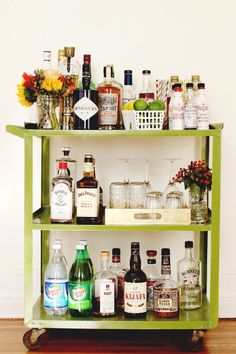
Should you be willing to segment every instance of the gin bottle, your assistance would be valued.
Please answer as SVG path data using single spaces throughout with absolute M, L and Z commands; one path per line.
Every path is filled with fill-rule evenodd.
M 177 271 L 178 281 L 180 300 L 180 309 L 195 309 L 201 307 L 202 299 L 202 295 L 200 279 L 200 267 L 201 265 L 199 260 L 195 260 L 192 255 L 193 243 L 192 241 L 185 241 L 185 257 L 177 263 Z

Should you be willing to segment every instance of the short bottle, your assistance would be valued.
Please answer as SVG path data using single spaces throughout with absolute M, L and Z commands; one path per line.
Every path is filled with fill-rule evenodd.
M 200 308 L 202 303 L 202 294 L 200 276 L 201 262 L 194 259 L 192 254 L 193 246 L 193 241 L 185 241 L 185 257 L 177 263 L 177 273 L 179 290 L 180 302 L 180 309 L 185 309 L 187 310 Z
M 154 100 L 154 93 L 151 87 L 151 71 L 149 70 L 144 70 L 142 71 L 143 79 L 142 88 L 140 93 L 139 94 L 139 98 L 142 98 L 149 102 Z
M 123 105 L 129 102 L 130 101 L 135 100 L 136 98 L 135 92 L 133 86 L 132 74 L 132 70 L 125 70 L 124 73 L 124 79 L 123 94 L 122 98 L 123 102 Z
M 157 281 L 159 277 L 158 270 L 156 264 L 156 259 L 157 251 L 155 250 L 147 250 L 146 253 L 148 258 L 147 259 L 147 265 L 144 269 L 144 271 L 147 277 L 147 309 L 153 311 L 154 302 L 153 301 L 153 288 Z
M 88 316 L 91 310 L 92 306 L 92 275 L 91 266 L 87 257 L 85 250 L 85 245 L 79 243 L 76 247 L 76 257 L 74 262 L 71 267 L 69 275 L 68 294 L 68 307 L 69 313 L 73 316 Z
M 168 120 L 167 121 L 167 125 L 162 129 L 170 129 L 171 131 L 171 128 L 169 128 L 169 106 L 171 98 L 173 94 L 173 85 L 180 82 L 179 76 L 175 75 L 172 75 L 170 78 L 167 93 L 166 108 Z
M 193 129 L 197 129 L 197 109 L 193 92 L 193 83 L 187 83 L 186 86 L 187 100 L 184 109 L 184 127 L 186 130 Z
M 209 122 L 208 109 L 208 105 L 205 93 L 205 84 L 203 83 L 198 83 L 198 89 L 196 98 L 197 114 L 197 129 L 200 130 L 208 130 L 209 128 Z
M 182 94 L 181 84 L 175 84 L 173 88 L 173 94 L 170 101 L 169 110 L 169 129 L 172 130 L 183 130 L 184 128 L 184 103 L 183 99 Z
M 178 291 L 177 284 L 171 275 L 170 250 L 169 248 L 163 248 L 161 251 L 161 278 L 157 282 L 154 288 L 154 316 L 157 318 L 169 318 L 178 317 L 179 313 L 179 295 Z
M 120 257 L 120 252 L 121 254 L 120 248 L 113 248 L 112 251 L 112 262 L 110 268 L 109 266 L 109 270 L 115 274 L 116 274 L 118 283 L 117 294 L 116 306 L 118 311 L 122 311 L 124 308 L 124 277 L 126 273 L 126 270 L 122 267 Z
M 117 281 L 117 277 L 114 273 L 110 271 L 108 267 L 109 257 L 110 253 L 107 251 L 101 251 L 101 270 L 95 274 L 94 279 L 94 287 L 93 302 L 93 306 L 92 313 L 97 316 L 107 317 L 108 316 L 114 316 L 116 312 L 116 297 Z
M 99 218 L 99 188 L 98 181 L 94 177 L 94 161 L 92 155 L 85 155 L 84 159 L 84 163 L 83 178 L 77 182 L 76 196 L 77 204 L 77 215 L 76 220 L 78 224 L 98 224 Z
M 201 82 L 200 77 L 199 75 L 192 75 L 191 80 L 191 81 L 193 84 L 193 89 L 194 93 L 196 93 L 198 89 L 198 83 L 199 83 Z
M 53 242 L 52 247 L 53 252 L 52 257 L 46 269 L 44 280 L 44 306 L 45 310 L 48 315 L 56 315 L 60 316 L 65 314 L 67 312 L 68 302 L 68 297 L 67 293 L 68 287 L 68 274 L 66 265 L 62 252 L 62 247 L 61 243 Z
M 67 162 L 59 162 L 59 169 L 57 175 L 52 179 L 51 190 L 51 200 L 50 204 L 51 208 L 50 213 L 50 218 L 51 222 L 58 223 L 71 223 L 73 218 L 73 195 L 72 178 L 68 174 L 68 167 Z
M 124 313 L 125 317 L 132 318 L 145 318 L 147 313 L 147 278 L 146 274 L 142 271 L 141 267 L 140 248 L 139 242 L 132 242 L 131 247 L 130 268 L 127 272 L 124 278 Z

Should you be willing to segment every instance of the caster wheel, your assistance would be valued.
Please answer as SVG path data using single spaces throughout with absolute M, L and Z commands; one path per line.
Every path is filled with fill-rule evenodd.
M 39 329 L 33 328 L 26 332 L 23 337 L 23 343 L 27 349 L 31 350 L 29 351 L 34 351 L 38 350 L 41 346 L 41 345 L 45 343 L 47 339 L 47 333 L 46 329 Z
M 205 331 L 201 330 L 195 330 L 193 331 L 188 333 L 186 337 L 185 346 L 185 351 L 192 352 L 194 352 L 201 351 L 203 346 L 203 338 Z

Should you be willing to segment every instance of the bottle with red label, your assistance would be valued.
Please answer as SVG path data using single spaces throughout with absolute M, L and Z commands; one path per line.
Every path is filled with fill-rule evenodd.
M 147 309 L 149 310 L 153 310 L 153 288 L 155 284 L 159 277 L 158 270 L 156 264 L 156 259 L 157 251 L 155 250 L 147 250 L 146 253 L 148 258 L 147 259 L 147 265 L 144 269 L 144 271 L 147 277 Z
M 185 105 L 183 100 L 181 84 L 177 84 L 173 85 L 173 94 L 170 100 L 169 109 L 169 130 L 183 130 L 184 128 L 184 107 Z
M 154 93 L 151 87 L 151 71 L 149 70 L 143 70 L 142 75 L 143 73 L 143 82 L 141 91 L 139 94 L 139 98 L 143 98 L 144 99 L 148 102 L 153 101 L 154 99 Z
M 118 311 L 122 311 L 124 307 L 124 277 L 126 273 L 126 270 L 122 267 L 120 257 L 120 252 L 121 254 L 120 248 L 113 248 L 112 251 L 112 262 L 110 268 L 109 266 L 109 270 L 115 274 L 116 274 L 118 283 L 117 296 L 117 302 L 116 300 L 117 309 Z

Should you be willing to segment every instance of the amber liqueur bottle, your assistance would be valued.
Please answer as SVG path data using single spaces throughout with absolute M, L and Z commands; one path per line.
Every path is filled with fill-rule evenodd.
M 73 98 L 74 98 L 74 112 L 75 116 L 74 123 L 74 129 L 83 130 L 98 130 L 98 91 L 91 87 L 91 65 L 90 63 L 91 59 L 90 55 L 84 55 L 84 62 L 82 68 L 82 87 L 76 90 L 75 90 Z
M 93 155 L 85 155 L 84 159 L 84 163 L 83 178 L 77 182 L 76 199 L 77 197 L 77 216 L 76 218 L 77 224 L 98 224 L 99 216 L 99 186 L 98 182 L 94 177 L 94 162 Z
M 141 267 L 140 248 L 139 242 L 132 242 L 131 247 L 130 268 L 126 274 L 124 278 L 124 313 L 125 317 L 134 318 L 145 318 L 147 313 L 147 278 L 146 274 L 142 271 Z

